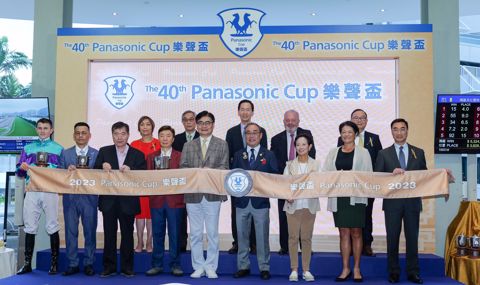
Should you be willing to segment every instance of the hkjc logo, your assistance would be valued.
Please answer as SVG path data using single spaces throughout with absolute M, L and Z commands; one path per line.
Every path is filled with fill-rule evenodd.
M 128 76 L 114 76 L 103 79 L 106 84 L 107 88 L 105 94 L 105 96 L 111 105 L 116 108 L 120 109 L 126 106 L 130 102 L 134 95 L 133 89 L 133 85 L 136 79 Z
M 239 57 L 243 57 L 247 55 L 256 48 L 263 36 L 260 30 L 260 24 L 261 20 L 265 14 L 263 11 L 251 8 L 234 8 L 225 10 L 217 14 L 222 20 L 223 29 L 220 37 L 225 46 L 235 55 Z
M 232 196 L 237 197 L 242 197 L 248 194 L 251 190 L 253 186 L 253 180 L 250 174 L 245 170 L 237 168 L 232 170 L 226 175 L 224 183 L 225 190 Z

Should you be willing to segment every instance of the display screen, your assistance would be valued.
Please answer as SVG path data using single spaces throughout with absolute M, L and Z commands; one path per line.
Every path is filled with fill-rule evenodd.
M 41 118 L 49 118 L 49 107 L 48 98 L 42 98 L 32 98 L 0 99 L 0 153 L 19 153 L 24 147 L 27 144 L 38 138 L 36 131 L 36 121 Z
M 436 124 L 435 141 L 435 153 L 441 154 L 450 153 L 480 153 L 480 95 L 461 95 L 439 94 L 437 98 Z

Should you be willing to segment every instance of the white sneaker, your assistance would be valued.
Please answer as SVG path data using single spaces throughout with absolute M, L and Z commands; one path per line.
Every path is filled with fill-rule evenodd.
M 292 271 L 290 275 L 289 276 L 289 281 L 295 282 L 298 281 L 298 275 L 297 271 Z
M 214 270 L 210 269 L 206 269 L 206 274 L 209 279 L 217 279 L 218 277 L 218 276 Z
M 205 272 L 203 268 L 202 269 L 198 269 L 193 272 L 190 276 L 192 278 L 200 278 L 205 275 Z
M 308 271 L 304 271 L 306 272 L 303 272 L 303 279 L 306 281 L 310 282 L 315 280 L 314 276 Z

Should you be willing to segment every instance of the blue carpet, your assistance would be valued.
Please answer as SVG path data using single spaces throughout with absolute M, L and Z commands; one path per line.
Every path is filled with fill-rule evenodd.
M 131 285 L 195 284 L 212 285 L 212 283 L 221 284 L 248 284 L 252 285 L 259 284 L 293 284 L 287 280 L 290 272 L 288 256 L 280 256 L 273 252 L 271 256 L 271 268 L 272 278 L 268 281 L 263 281 L 259 278 L 257 265 L 255 256 L 251 255 L 251 262 L 252 276 L 240 279 L 235 279 L 231 276 L 236 270 L 236 256 L 222 252 L 220 257 L 218 273 L 219 273 L 219 280 L 213 280 L 205 278 L 193 279 L 187 275 L 192 271 L 190 257 L 190 253 L 182 254 L 182 266 L 186 273 L 184 277 L 175 277 L 167 273 L 152 277 L 147 277 L 143 274 L 150 266 L 150 255 L 146 253 L 135 254 L 135 270 L 137 275 L 131 279 L 118 275 L 107 278 L 99 278 L 98 274 L 90 278 L 81 273 L 66 277 L 60 275 L 52 276 L 47 274 L 50 261 L 50 255 L 49 251 L 38 252 L 37 259 L 38 269 L 29 274 L 10 277 L 0 280 L 0 284 L 13 285 L 30 285 L 37 284 L 60 285 L 103 285 L 112 284 L 117 285 L 122 284 Z M 312 258 L 312 272 L 316 278 L 314 284 L 339 285 L 333 280 L 340 272 L 341 261 L 339 253 L 315 253 Z M 462 284 L 456 281 L 444 276 L 444 263 L 443 259 L 431 254 L 421 254 L 420 259 L 421 275 L 424 280 L 425 284 Z M 380 254 L 375 257 L 362 257 L 361 267 L 364 280 L 363 284 L 387 284 L 386 261 L 386 254 Z M 101 252 L 97 251 L 95 269 L 97 273 L 101 271 Z M 64 270 L 66 266 L 65 252 L 61 251 L 60 270 Z M 406 276 L 402 275 L 399 284 L 413 284 L 406 280 Z M 404 256 L 401 256 L 402 269 L 404 267 Z M 168 261 L 168 252 L 165 260 Z M 346 283 L 351 284 L 352 280 Z M 165 264 L 165 269 L 169 268 Z

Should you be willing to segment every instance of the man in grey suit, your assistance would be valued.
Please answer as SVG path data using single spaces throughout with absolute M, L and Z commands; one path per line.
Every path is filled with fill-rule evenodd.
M 399 242 L 402 225 L 403 220 L 406 243 L 406 268 L 408 280 L 414 283 L 421 284 L 424 282 L 419 275 L 418 252 L 419 219 L 422 208 L 422 203 L 421 198 L 404 198 L 400 199 L 384 199 L 383 202 L 387 239 L 387 260 L 389 275 L 388 281 L 391 283 L 398 283 L 400 274 L 399 257 Z M 391 130 L 394 140 L 394 144 L 378 153 L 375 169 L 376 172 L 389 172 L 395 174 L 402 174 L 406 171 L 415 170 L 427 170 L 425 156 L 423 150 L 407 143 L 408 131 L 408 122 L 400 117 L 392 121 L 391 126 Z
M 83 258 L 84 271 L 87 276 L 91 276 L 95 274 L 93 266 L 95 260 L 97 217 L 98 195 L 83 195 L 63 194 L 63 208 L 65 223 L 66 254 L 69 262 L 67 270 L 62 274 L 65 276 L 73 275 L 79 272 L 78 243 L 78 230 L 79 220 L 81 217 L 85 243 L 84 260 Z M 88 168 L 93 168 L 98 152 L 97 150 L 89 146 L 88 144 L 91 137 L 90 128 L 88 124 L 84 122 L 77 122 L 74 127 L 73 137 L 75 145 L 63 151 L 60 158 L 60 168 L 67 169 L 74 172 L 77 168 L 77 157 L 88 157 Z
M 219 240 L 218 231 L 219 215 L 221 202 L 227 199 L 225 195 L 220 195 L 197 193 L 184 195 L 189 220 L 190 228 L 191 251 L 192 265 L 194 271 L 191 275 L 192 278 L 199 278 L 205 275 L 209 278 L 218 278 L 216 271 L 218 266 L 219 248 Z M 215 124 L 215 118 L 213 114 L 207 111 L 202 111 L 195 118 L 200 137 L 192 141 L 185 144 L 181 156 L 180 168 L 202 168 L 225 169 L 229 169 L 229 155 L 227 142 L 212 135 Z M 207 254 L 207 259 L 204 258 L 203 249 L 203 231 L 205 225 L 208 243 Z

